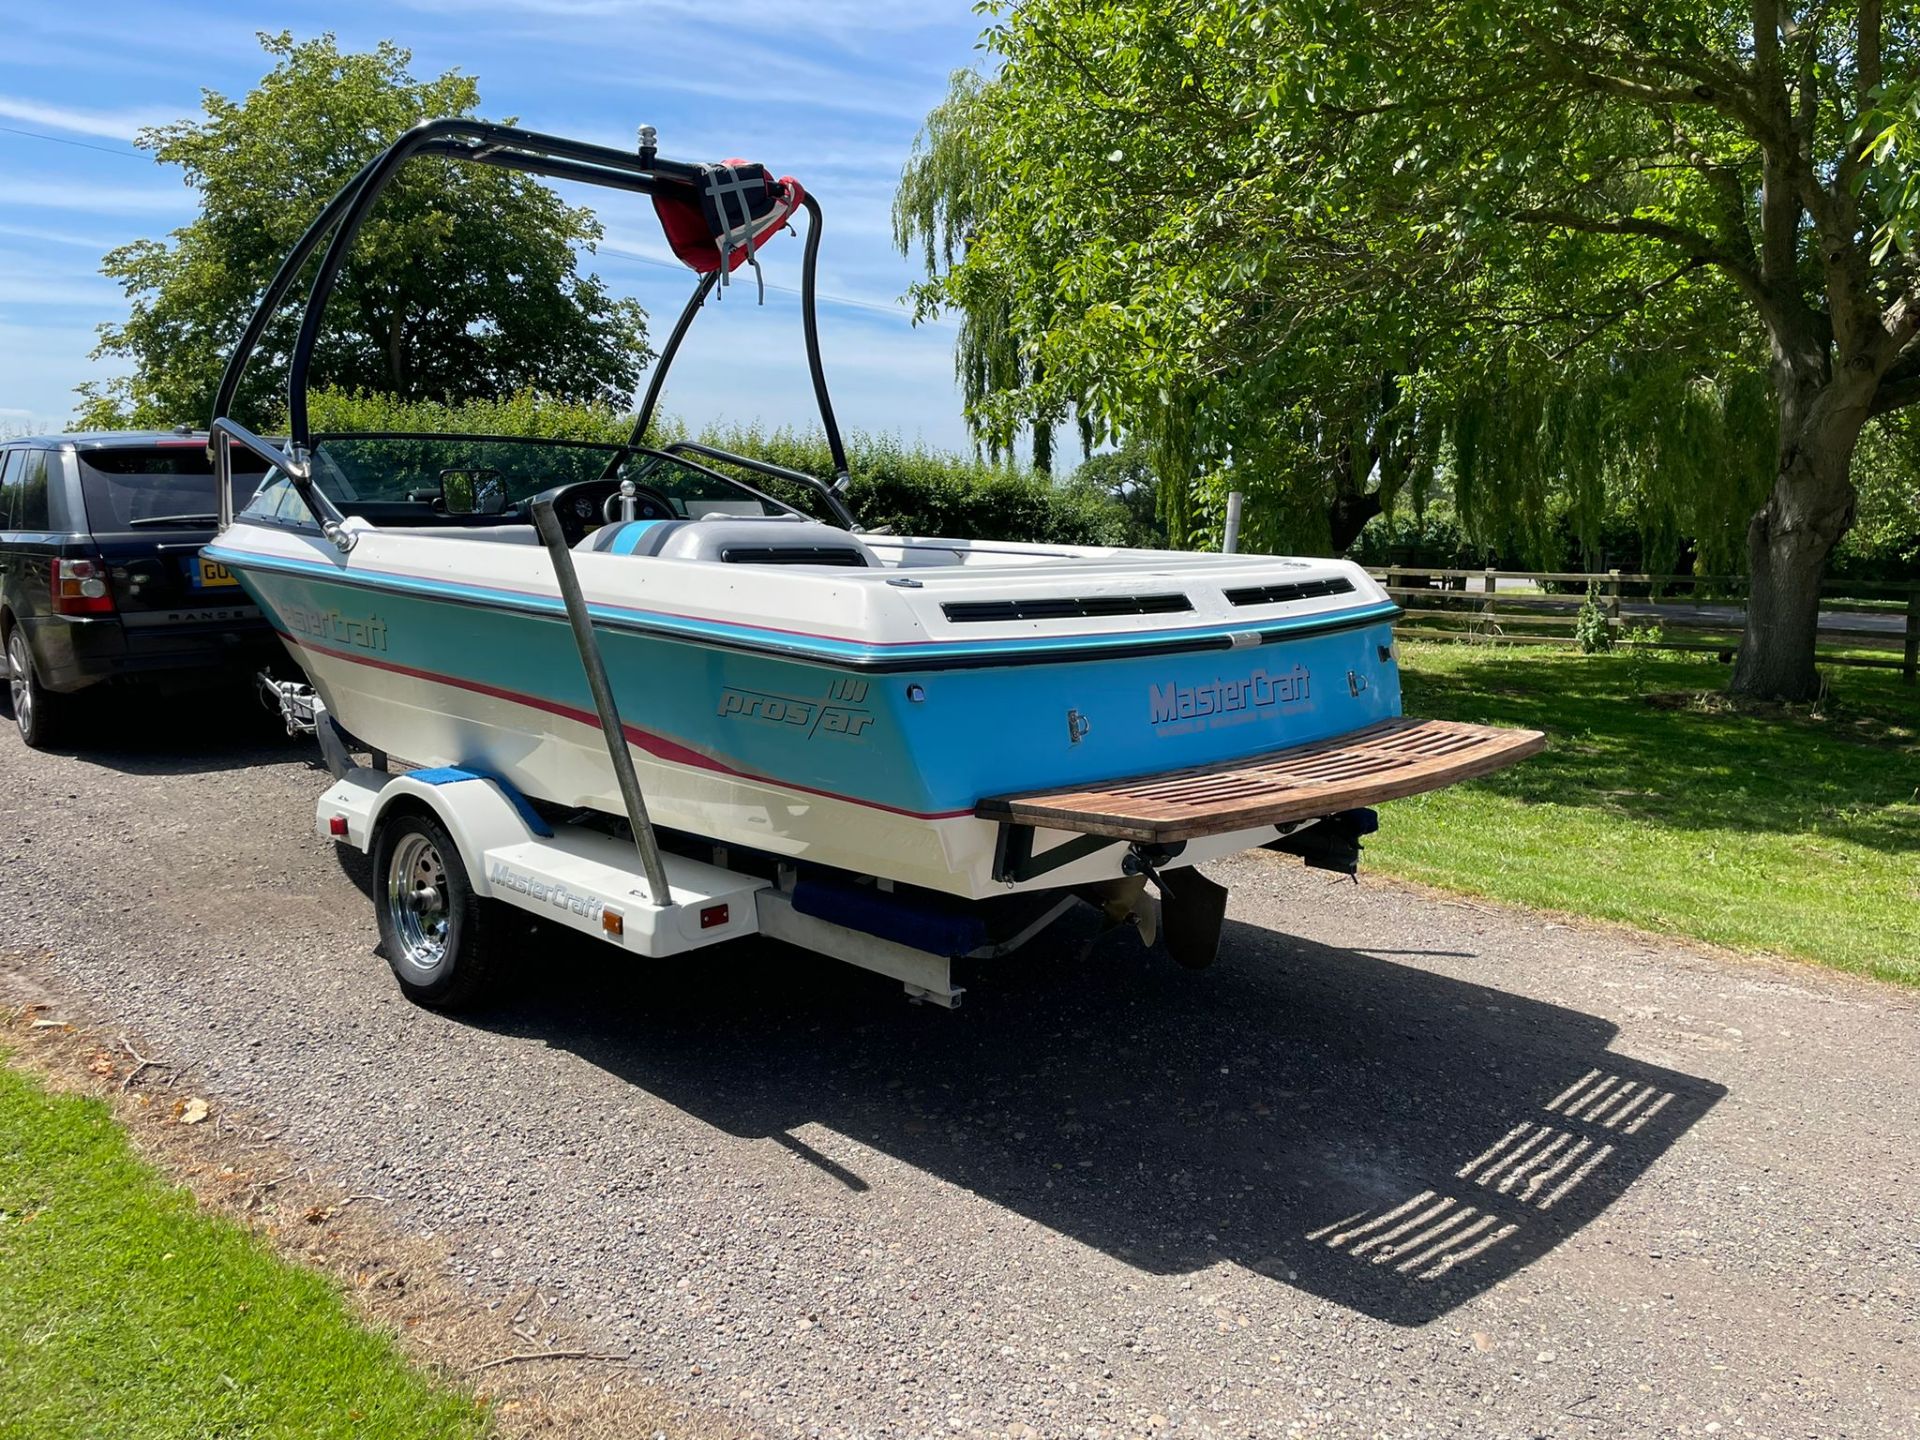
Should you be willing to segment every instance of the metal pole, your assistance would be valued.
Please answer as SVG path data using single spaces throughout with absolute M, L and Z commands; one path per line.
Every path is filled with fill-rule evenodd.
M 550 555 L 625 806 L 653 906 L 662 907 L 671 903 L 671 894 L 657 842 L 638 781 L 604 663 L 592 631 L 590 617 L 564 535 L 550 499 L 541 496 L 532 505 L 533 520 Z
M 1906 618 L 1906 627 L 1902 674 L 1905 683 L 1913 686 L 1920 677 L 1920 586 L 1916 586 L 1909 594 Z
M 217 530 L 222 534 L 233 524 L 234 512 L 232 494 L 231 438 L 225 431 L 216 429 L 213 436 L 214 460 L 213 466 L 217 490 Z
M 1227 554 L 1237 554 L 1242 523 L 1244 496 L 1243 491 L 1235 490 L 1228 494 L 1224 537 L 1222 551 Z
M 809 226 L 803 252 L 801 286 L 804 337 L 813 388 L 835 472 L 831 487 L 837 491 L 845 489 L 850 480 L 850 468 L 825 378 L 819 342 L 816 289 L 817 266 L 823 226 L 823 213 L 817 198 L 807 193 L 801 201 L 809 216 Z

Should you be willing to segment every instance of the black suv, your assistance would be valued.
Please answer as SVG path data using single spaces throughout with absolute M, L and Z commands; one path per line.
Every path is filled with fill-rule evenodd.
M 186 431 L 100 433 L 11 440 L 0 446 L 0 649 L 6 661 L 15 720 L 28 746 L 56 744 L 76 693 L 105 682 L 143 681 L 186 690 L 245 676 L 277 659 L 279 645 L 263 618 L 223 568 L 201 559 L 199 551 L 215 537 L 217 502 L 205 435 Z M 235 447 L 235 500 L 243 504 L 259 482 L 263 466 Z

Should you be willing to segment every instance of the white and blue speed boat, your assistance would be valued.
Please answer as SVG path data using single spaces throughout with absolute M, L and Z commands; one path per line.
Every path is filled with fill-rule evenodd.
M 213 435 L 221 458 L 237 443 L 259 450 L 276 467 L 205 553 L 235 575 L 277 630 L 343 746 L 490 782 L 531 814 L 650 829 L 666 852 L 812 878 L 848 893 L 936 896 L 939 915 L 1017 892 L 1128 893 L 1209 858 L 1267 844 L 1350 870 L 1375 803 L 1495 769 L 1539 748 L 1537 734 L 1403 719 L 1390 597 L 1355 565 L 1330 560 L 1036 545 L 864 532 L 842 500 L 847 470 L 819 359 L 812 298 L 821 209 L 796 183 L 747 164 L 689 165 L 660 159 L 650 137 L 631 153 L 466 120 L 423 125 L 367 166 L 320 217 L 263 299 L 223 382 Z M 476 436 L 311 434 L 304 389 L 315 336 L 346 247 L 394 170 L 423 153 L 648 193 L 699 281 L 655 368 L 630 442 L 601 445 Z M 809 213 L 802 279 L 807 354 L 838 475 L 819 479 L 697 445 L 643 443 L 667 368 L 701 303 L 799 209 Z M 267 445 L 225 416 L 250 353 L 303 268 L 329 237 L 292 357 L 287 448 Z

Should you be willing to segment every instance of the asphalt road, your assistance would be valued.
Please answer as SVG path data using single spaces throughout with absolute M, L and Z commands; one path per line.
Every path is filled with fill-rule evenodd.
M 1723 624 L 1732 630 L 1739 630 L 1746 623 L 1744 606 L 1717 604 L 1687 604 L 1622 600 L 1621 611 L 1624 616 L 1680 619 L 1702 624 Z M 1855 635 L 1899 638 L 1906 633 L 1907 618 L 1901 612 L 1823 611 L 1819 613 L 1818 625 L 1821 635 Z
M 1623 616 L 1652 619 L 1678 619 L 1702 625 L 1722 625 L 1736 632 L 1745 624 L 1745 606 L 1737 604 L 1717 603 L 1690 604 L 1670 599 L 1655 602 L 1642 599 L 1623 599 L 1620 606 Z M 1821 634 L 1866 636 L 1898 639 L 1906 634 L 1907 618 L 1902 611 L 1821 610 L 1817 621 Z M 1509 595 L 1517 602 L 1529 597 L 1539 598 L 1535 582 L 1520 580 L 1496 580 L 1496 595 Z M 1476 582 L 1469 581 L 1468 595 L 1482 593 Z
M 1081 954 L 1084 931 L 970 973 L 962 1010 L 910 1006 L 888 981 L 768 945 L 645 966 L 540 939 L 512 995 L 486 1015 L 447 1019 L 405 1005 L 378 958 L 364 871 L 309 834 L 321 777 L 296 746 L 166 736 L 86 757 L 26 753 L 9 727 L 0 747 L 0 967 L 117 1018 L 215 1098 L 271 1114 L 288 1144 L 392 1204 L 395 1223 L 448 1237 L 477 1298 L 531 1284 L 662 1381 L 768 1435 L 1662 1436 L 1905 1437 L 1920 1434 L 1920 1012 L 1911 993 L 1377 885 L 1345 886 L 1263 855 L 1217 868 L 1235 893 L 1221 961 L 1194 975 L 1118 935 Z

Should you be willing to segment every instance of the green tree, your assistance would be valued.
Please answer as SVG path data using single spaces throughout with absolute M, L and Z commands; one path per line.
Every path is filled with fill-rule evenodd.
M 137 142 L 163 164 L 179 166 L 200 197 L 200 215 L 166 240 L 141 240 L 107 254 L 102 272 L 121 283 L 131 302 L 127 320 L 103 327 L 96 356 L 132 359 L 135 370 L 124 380 L 81 386 L 83 420 L 93 424 L 206 424 L 223 363 L 272 273 L 334 192 L 371 156 L 424 118 L 475 115 L 479 101 L 476 81 L 455 71 L 423 82 L 409 74 L 410 53 L 385 41 L 369 54 L 342 53 L 330 35 L 300 43 L 285 33 L 259 37 L 274 67 L 242 101 L 207 92 L 203 117 L 143 131 Z M 529 386 L 569 401 L 625 404 L 646 358 L 644 314 L 633 301 L 610 297 L 600 279 L 577 269 L 578 250 L 592 250 L 602 231 L 590 212 L 566 205 L 544 184 L 510 172 L 423 157 L 409 162 L 376 204 L 342 271 L 312 367 L 314 385 L 447 402 L 504 395 Z M 237 411 L 249 424 L 268 425 L 278 416 L 298 314 L 291 306 L 268 331 L 248 373 Z
M 1920 265 L 1915 256 L 1920 15 L 1862 0 L 1290 0 L 1250 4 L 1221 0 L 1029 0 L 999 7 L 987 40 L 1000 68 L 973 101 L 973 147 L 994 179 L 944 291 L 957 300 L 977 267 L 1010 295 L 1010 326 L 1040 362 L 1002 406 L 1034 408 L 1061 391 L 1086 394 L 1111 426 L 1148 439 L 1170 510 L 1217 490 L 1190 480 L 1225 473 L 1280 485 L 1273 504 L 1421 484 L 1424 469 L 1445 462 L 1526 521 L 1547 483 L 1591 487 L 1647 456 L 1635 426 L 1682 423 L 1663 453 L 1692 461 L 1646 483 L 1699 490 L 1669 511 L 1754 499 L 1742 542 L 1753 592 L 1734 690 L 1796 699 L 1813 693 L 1818 583 L 1855 510 L 1850 464 L 1864 426 L 1920 398 Z M 1769 415 L 1750 404 L 1754 374 L 1764 374 Z
M 992 397 L 1024 391 L 1042 376 L 1033 349 L 1014 328 L 1011 297 L 1000 277 L 976 267 L 949 292 L 932 283 L 917 290 L 916 320 L 927 319 L 948 307 L 959 311 L 959 328 L 955 346 L 955 369 L 970 427 L 996 462 L 1011 452 L 1017 430 L 1030 432 L 1033 468 L 1051 475 L 1055 431 L 1062 417 L 1060 402 L 1051 399 L 1024 417 L 988 408 Z M 897 189 L 893 207 L 894 242 L 904 256 L 920 252 L 930 283 L 953 274 L 978 211 L 991 208 L 992 173 L 976 143 L 982 80 L 965 69 L 951 76 L 948 98 L 928 115 Z
M 1043 430 L 1073 412 L 1087 437 L 1128 436 L 1151 455 L 1166 531 L 1177 544 L 1204 542 L 1216 529 L 1227 488 L 1251 492 L 1247 543 L 1340 550 L 1408 484 L 1423 481 L 1443 433 L 1405 385 L 1429 329 L 1418 307 L 1356 313 L 1331 246 L 1257 220 L 1290 181 L 1264 167 L 1268 138 L 1222 119 L 1239 108 L 1261 62 L 1251 49 L 1201 44 L 1181 77 L 1156 68 L 1148 49 L 1167 40 L 1145 8 L 1059 6 L 1059 31 L 1021 28 L 1038 5 L 993 34 L 1005 65 L 991 84 L 963 72 L 926 123 L 895 200 L 897 239 L 920 248 L 930 278 L 913 290 L 922 314 L 951 310 L 961 319 L 956 356 L 971 425 L 992 446 L 1030 425 Z
M 1920 575 L 1920 406 L 1890 417 L 1864 434 L 1854 474 L 1858 495 L 1856 523 L 1837 550 L 1836 562 L 1852 578 L 1872 580 L 1910 580 Z
M 1159 522 L 1158 478 L 1148 460 L 1143 443 L 1130 438 L 1120 446 L 1088 455 L 1070 476 L 1069 487 L 1103 496 L 1125 508 L 1129 518 L 1129 545 L 1162 549 L 1169 541 L 1163 524 Z
M 1688 0 L 1651 7 L 1619 0 L 1450 0 L 1438 6 L 1376 0 L 1340 14 L 1321 38 L 1339 37 L 1383 66 L 1371 75 L 1350 67 L 1341 79 L 1346 104 L 1390 105 L 1377 128 L 1379 159 L 1391 155 L 1435 195 L 1427 213 L 1520 269 L 1531 266 L 1564 299 L 1615 313 L 1609 328 L 1649 326 L 1678 351 L 1702 354 L 1666 297 L 1674 286 L 1699 290 L 1703 304 L 1735 296 L 1764 344 L 1774 406 L 1772 480 L 1747 526 L 1748 622 L 1731 688 L 1746 695 L 1805 699 L 1818 691 L 1814 654 L 1820 581 L 1833 548 L 1854 520 L 1853 458 L 1866 423 L 1920 399 L 1920 267 L 1913 254 L 1916 160 L 1910 125 L 1920 73 L 1920 11 L 1875 0 Z M 1535 278 L 1523 287 L 1536 300 L 1549 289 Z

